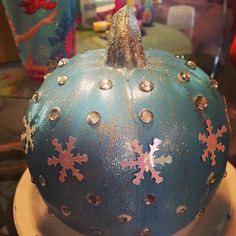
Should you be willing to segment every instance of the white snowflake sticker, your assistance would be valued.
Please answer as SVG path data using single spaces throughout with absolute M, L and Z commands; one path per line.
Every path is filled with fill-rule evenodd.
M 223 134 L 227 132 L 227 128 L 226 126 L 222 126 L 222 127 L 216 130 L 216 133 L 213 132 L 213 128 L 211 120 L 207 119 L 209 120 L 206 120 L 206 124 L 207 128 L 206 129 L 208 133 L 208 135 L 200 133 L 198 137 L 198 139 L 202 144 L 206 144 L 206 147 L 201 156 L 203 161 L 206 162 L 207 158 L 209 157 L 211 161 L 211 165 L 214 166 L 216 165 L 216 152 L 224 152 L 225 150 L 225 145 L 222 144 L 218 139 L 223 137 Z
M 80 173 L 80 171 L 76 165 L 77 164 L 82 165 L 82 163 L 87 162 L 88 158 L 86 154 L 81 155 L 78 153 L 75 157 L 72 152 L 74 148 L 75 138 L 71 136 L 70 136 L 68 141 L 66 144 L 66 148 L 67 149 L 63 150 L 61 144 L 59 144 L 57 139 L 56 138 L 52 140 L 52 144 L 57 152 L 59 153 L 57 157 L 53 156 L 48 158 L 47 162 L 49 166 L 55 166 L 59 165 L 61 168 L 59 172 L 59 181 L 63 183 L 64 183 L 66 178 L 67 178 L 67 171 L 72 173 L 72 174 L 78 181 L 82 181 L 84 179 L 84 175 Z
M 35 125 L 31 126 L 31 120 L 32 116 L 30 111 L 28 114 L 28 119 L 26 119 L 25 115 L 23 118 L 23 122 L 25 129 L 26 130 L 22 133 L 21 137 L 21 141 L 24 141 L 25 143 L 24 151 L 27 155 L 30 148 L 32 152 L 34 148 L 34 144 L 32 138 L 36 130 L 36 129 Z
M 138 171 L 135 175 L 135 177 L 133 180 L 133 184 L 138 185 L 140 184 L 142 178 L 143 180 L 144 178 L 144 172 L 151 172 L 151 177 L 154 178 L 155 182 L 158 184 L 162 182 L 164 178 L 160 176 L 160 172 L 155 170 L 155 165 L 159 164 L 163 166 L 166 164 L 170 164 L 172 163 L 172 159 L 171 155 L 166 157 L 162 156 L 159 158 L 155 158 L 154 153 L 159 150 L 159 145 L 161 144 L 161 140 L 160 140 L 156 138 L 155 137 L 153 145 L 149 145 L 150 149 L 150 153 L 146 152 L 145 153 L 142 151 L 142 147 L 138 142 L 136 139 L 131 142 L 131 146 L 135 149 L 134 150 L 138 155 L 137 160 L 125 160 L 121 161 L 121 164 L 122 168 L 130 167 L 131 168 L 135 166 L 137 166 L 139 170 Z

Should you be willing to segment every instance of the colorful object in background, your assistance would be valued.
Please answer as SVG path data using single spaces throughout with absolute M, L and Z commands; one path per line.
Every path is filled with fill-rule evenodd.
M 33 97 L 26 115 L 32 114 L 30 125 L 37 129 L 31 137 L 35 148 L 28 151 L 27 160 L 32 180 L 45 200 L 51 212 L 72 228 L 85 235 L 119 236 L 124 235 L 132 236 L 141 235 L 169 235 L 181 229 L 191 222 L 207 205 L 216 191 L 224 175 L 229 147 L 229 126 L 224 101 L 214 81 L 191 61 L 186 61 L 169 53 L 157 50 L 144 51 L 141 40 L 141 34 L 133 12 L 128 6 L 114 14 L 108 40 L 108 50 L 100 50 L 88 51 L 69 60 L 61 60 L 57 69 L 52 73 Z
M 34 80 L 43 80 L 45 74 L 52 71 L 56 66 L 52 67 L 52 61 L 55 66 L 59 60 L 64 57 L 72 57 L 75 53 L 75 5 L 74 0 L 66 1 L 46 1 L 42 0 L 38 1 L 27 1 L 3 0 L 3 4 L 4 4 L 14 38 L 19 50 L 22 62 L 30 78 Z
M 72 57 L 75 53 L 75 46 L 74 48 L 75 42 L 75 36 L 74 38 L 75 33 L 75 29 L 73 26 L 74 22 L 72 22 L 70 17 L 65 13 L 64 13 L 58 23 L 57 27 L 55 31 L 55 36 L 51 37 L 48 37 L 48 40 L 51 46 L 56 47 L 54 46 L 59 46 L 52 53 L 52 57 L 58 59 L 62 58 L 63 55 L 67 55 L 65 56 L 69 58 Z
M 109 28 L 111 24 L 110 22 L 104 21 L 97 21 L 93 23 L 93 28 L 94 32 L 103 32 L 109 29 Z
M 128 0 L 126 1 L 127 3 L 128 8 L 129 6 L 134 12 L 136 16 L 136 12 L 137 10 L 135 6 L 135 0 Z
M 235 68 L 236 68 L 236 36 L 235 36 L 232 42 L 230 49 L 230 54 L 231 60 Z
M 120 10 L 123 6 L 123 1 L 121 0 L 115 0 L 115 8 L 113 12 L 114 13 Z
M 81 11 L 80 7 L 81 9 L 80 4 L 80 0 L 75 0 L 75 19 L 76 25 L 81 25 L 82 21 Z
M 127 0 L 126 2 L 128 7 L 129 6 L 131 8 L 133 8 L 135 5 L 135 0 Z
M 186 34 L 189 38 L 192 38 L 194 26 L 195 24 L 196 12 L 194 7 L 193 6 L 185 5 L 174 5 L 170 7 L 168 11 L 167 21 L 167 25 L 173 28 L 181 31 Z
M 96 9 L 96 1 L 94 0 L 80 0 L 80 6 L 82 21 L 82 27 L 86 29 L 92 29 L 93 22 L 96 21 L 97 18 L 95 17 L 97 16 Z
M 153 5 L 153 1 L 151 0 L 145 0 L 144 3 L 144 8 L 142 20 L 142 24 L 145 26 L 151 26 L 153 22 L 153 16 L 154 12 Z
M 96 5 L 97 21 L 109 21 L 110 23 L 113 14 L 114 14 L 115 9 L 115 5 L 114 0 L 109 0 L 105 1 L 101 0 L 103 1 L 96 1 Z
M 39 9 L 52 10 L 56 7 L 57 3 L 49 0 L 22 0 L 20 3 L 20 7 L 22 7 L 23 8 L 25 13 L 28 14 L 32 14 L 36 13 Z
M 18 63 L 10 64 L 2 64 L 0 70 L 0 96 L 17 97 L 25 98 L 29 98 L 40 85 L 40 83 L 30 83 L 28 80 L 27 75 L 21 63 L 19 61 Z
M 136 5 L 135 3 L 136 11 L 136 17 L 138 20 L 142 20 L 144 8 L 143 7 L 141 0 L 136 0 Z

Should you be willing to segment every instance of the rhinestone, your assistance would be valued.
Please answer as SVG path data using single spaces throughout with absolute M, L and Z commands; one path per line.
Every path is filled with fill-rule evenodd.
M 190 68 L 192 69 L 196 69 L 196 64 L 192 61 L 187 61 L 186 65 Z
M 227 171 L 225 171 L 223 177 L 227 177 Z
M 38 181 L 39 179 L 39 184 L 43 187 L 47 186 L 46 185 L 46 180 L 44 176 L 40 175 Z
M 145 81 L 142 81 L 139 85 L 140 90 L 144 92 L 149 92 L 153 90 L 154 86 L 152 82 L 148 80 L 143 80 Z
M 212 172 L 211 172 L 208 178 L 207 182 L 207 186 L 209 186 L 215 183 L 216 181 L 216 177 L 214 173 Z
M 48 208 L 48 214 L 52 217 L 56 216 L 55 215 L 55 213 L 53 209 L 49 207 Z
M 89 204 L 90 203 L 92 205 L 97 206 L 101 204 L 101 200 L 100 196 L 93 193 L 89 193 L 86 198 Z
M 213 79 L 209 81 L 209 82 L 211 86 L 211 87 L 216 88 L 218 88 L 218 81 Z
M 144 197 L 144 201 L 146 205 L 150 205 L 154 204 L 155 200 L 156 200 L 154 195 L 148 195 Z
M 97 228 L 93 227 L 95 228 L 90 229 L 92 230 L 92 234 L 98 236 L 99 236 L 103 235 L 103 231 L 101 229 Z
M 42 93 L 38 91 L 34 93 L 32 97 L 33 102 L 36 103 L 39 101 L 42 95 Z
M 90 113 L 87 115 L 87 123 L 91 125 L 95 125 L 99 123 L 101 119 L 101 116 L 98 112 L 94 111 Z
M 64 85 L 65 83 L 68 79 L 69 78 L 65 75 L 61 75 L 63 76 L 58 76 L 58 77 L 57 81 L 58 85 Z
M 127 223 L 131 221 L 132 219 L 132 217 L 130 215 L 126 214 L 122 214 L 118 216 L 118 218 L 119 222 L 123 223 Z
M 190 81 L 190 74 L 187 72 L 180 72 L 178 75 L 178 80 L 182 82 L 185 82 Z
M 139 116 L 142 122 L 143 121 L 145 123 L 150 123 L 153 119 L 153 114 L 150 110 L 144 109 L 140 114 L 140 116 Z
M 46 73 L 48 74 L 44 75 L 44 80 L 45 80 L 52 74 L 50 73 Z
M 99 84 L 99 88 L 102 90 L 108 90 L 112 88 L 113 86 L 113 82 L 112 81 L 107 79 L 104 79 L 100 81 Z
M 207 105 L 208 105 L 207 100 L 204 96 L 196 96 L 194 99 L 195 105 L 198 109 L 202 111 L 206 109 Z
M 141 230 L 139 235 L 142 236 L 149 236 L 150 234 L 150 229 L 146 228 L 145 228 Z
M 186 207 L 184 206 L 179 206 L 178 208 L 177 206 L 176 213 L 179 215 L 184 215 L 186 212 Z
M 58 66 L 61 67 L 62 67 L 67 64 L 69 60 L 67 58 L 63 58 L 58 62 Z
M 71 211 L 67 206 L 63 205 L 61 207 L 62 214 L 65 216 L 70 216 L 71 215 Z
M 181 59 L 185 59 L 185 56 L 183 55 L 176 54 L 175 57 Z
M 50 121 L 54 121 L 58 119 L 60 116 L 60 108 L 56 107 L 52 108 L 52 109 L 49 115 L 49 119 Z

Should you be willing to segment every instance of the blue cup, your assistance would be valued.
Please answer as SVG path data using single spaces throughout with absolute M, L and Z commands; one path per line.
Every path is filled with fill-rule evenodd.
M 73 57 L 76 51 L 75 48 L 75 1 L 73 0 L 64 1 L 56 0 L 2 0 L 4 6 L 6 10 L 6 14 L 8 18 L 15 41 L 18 48 L 21 59 L 26 71 L 28 74 L 30 79 L 37 80 L 43 80 L 44 76 L 45 75 L 53 70 L 57 65 L 58 61 L 62 58 L 68 58 Z

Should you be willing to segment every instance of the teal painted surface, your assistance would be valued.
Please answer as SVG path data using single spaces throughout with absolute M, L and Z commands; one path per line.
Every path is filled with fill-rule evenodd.
M 31 102 L 28 111 L 32 113 L 32 123 L 36 128 L 33 140 L 35 147 L 28 155 L 28 165 L 34 181 L 43 197 L 61 220 L 78 231 L 90 236 L 94 227 L 102 230 L 105 236 L 116 236 L 120 235 L 131 236 L 135 235 L 144 228 L 149 228 L 152 235 L 170 235 L 190 223 L 194 218 L 208 203 L 217 189 L 223 176 L 226 164 L 229 145 L 229 128 L 223 100 L 218 90 L 210 86 L 208 76 L 199 68 L 192 70 L 185 65 L 186 61 L 162 51 L 152 50 L 146 52 L 148 62 L 146 68 L 129 71 L 107 67 L 105 63 L 106 53 L 105 49 L 86 52 L 71 59 L 68 64 L 61 68 L 57 68 L 45 81 L 39 90 L 43 94 L 38 103 Z M 156 165 L 155 170 L 159 172 L 164 181 L 158 184 L 151 178 L 150 172 L 144 172 L 144 178 L 138 186 L 131 183 L 138 170 L 137 166 L 132 168 L 122 168 L 120 162 L 128 159 L 135 160 L 137 157 L 129 143 L 136 138 L 144 151 L 149 152 L 154 138 L 161 139 L 159 150 L 155 153 L 155 157 L 172 156 L 172 163 L 167 165 Z M 79 181 L 72 175 L 71 171 L 67 171 L 67 177 L 63 183 L 58 180 L 60 166 L 53 167 L 48 165 L 48 158 L 54 156 L 58 159 L 58 153 L 52 144 L 52 140 L 56 138 L 65 150 L 70 135 L 76 139 L 72 152 L 75 156 L 77 153 L 88 155 L 88 162 L 75 166 L 84 176 L 83 181 Z M 216 152 L 216 165 L 212 166 L 209 157 L 204 163 L 200 157 L 207 146 L 198 140 L 199 133 L 208 135 L 206 128 L 206 120 L 211 120 L 214 133 L 225 124 L 228 130 L 224 135 L 217 140 L 225 146 L 225 152 Z M 194 105 L 193 98 L 198 95 L 204 95 L 208 101 L 208 106 L 204 112 L 200 112 Z M 91 126 L 86 122 L 87 114 L 95 110 L 101 114 L 101 120 L 98 126 Z M 155 116 L 150 124 L 144 124 L 139 118 L 139 114 L 145 108 L 151 110 Z M 89 204 L 86 200 L 87 194 L 92 192 L 98 194 L 101 198 L 101 204 L 97 207 Z M 145 79 L 152 81 L 154 85 L 154 90 L 148 93 L 140 91 L 139 83 Z M 60 118 L 55 122 L 49 121 L 48 116 L 53 107 L 59 107 L 61 111 Z M 113 89 L 105 91 L 99 89 L 99 82 L 103 79 L 113 80 Z M 178 81 L 177 76 L 180 71 L 188 71 L 191 76 L 191 81 L 185 83 Z M 116 217 L 121 214 L 127 214 L 133 217 L 129 223 L 120 223 Z M 144 197 L 149 194 L 155 195 L 156 199 L 155 204 L 149 205 L 144 204 Z M 207 187 L 207 180 L 210 172 L 214 172 L 217 180 L 213 185 Z M 71 210 L 71 215 L 67 217 L 62 215 L 61 208 L 62 204 L 68 206 Z M 67 75 L 69 79 L 61 87 L 57 83 L 57 76 Z M 176 214 L 176 208 L 182 205 L 187 207 L 184 215 Z M 46 187 L 40 186 L 38 179 L 41 174 L 46 180 Z

